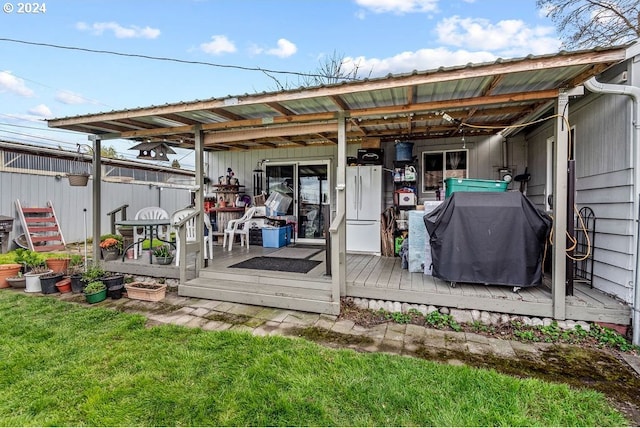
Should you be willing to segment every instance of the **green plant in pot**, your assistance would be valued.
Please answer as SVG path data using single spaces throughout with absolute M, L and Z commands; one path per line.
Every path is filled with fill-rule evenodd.
M 45 260 L 43 256 L 35 251 L 24 249 L 17 249 L 15 258 L 17 262 L 23 264 L 25 267 L 25 292 L 42 292 L 40 276 L 51 271 L 45 265 Z
M 82 275 L 82 279 L 81 279 L 84 284 L 85 289 L 91 282 L 101 281 L 104 276 L 106 272 L 102 266 L 98 263 L 93 263 L 88 265 Z
M 87 284 L 84 290 L 85 297 L 88 303 L 97 303 L 106 299 L 107 291 L 106 285 L 102 281 L 96 280 L 97 281 L 92 281 Z
M 158 264 L 170 264 L 173 260 L 174 256 L 172 251 L 169 245 L 160 245 L 153 250 L 153 255 L 155 259 Z

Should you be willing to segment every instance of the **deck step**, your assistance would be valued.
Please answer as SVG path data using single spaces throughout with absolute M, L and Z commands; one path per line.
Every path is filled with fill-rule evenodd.
M 253 284 L 268 285 L 280 285 L 292 287 L 301 287 L 315 289 L 331 289 L 331 277 L 322 278 L 314 277 L 313 279 L 292 277 L 286 273 L 280 273 L 272 271 L 242 270 L 242 273 L 231 272 L 227 270 L 223 271 L 209 271 L 204 269 L 199 272 L 201 278 L 216 282 L 227 282 L 225 281 Z
M 317 313 L 338 315 L 340 310 L 340 302 L 331 302 L 331 284 L 326 284 L 326 290 L 320 290 L 308 287 L 308 282 L 300 282 L 298 287 L 282 285 L 268 285 L 246 282 L 240 282 L 225 280 L 216 280 L 200 277 L 179 285 L 178 292 L 180 296 L 227 301 L 252 305 L 272 307 Z

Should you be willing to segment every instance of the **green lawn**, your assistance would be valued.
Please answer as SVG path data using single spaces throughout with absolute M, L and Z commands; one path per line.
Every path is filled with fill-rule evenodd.
M 534 380 L 520 380 L 490 371 L 442 365 L 418 359 L 380 354 L 362 354 L 325 348 L 304 340 L 278 337 L 252 337 L 249 333 L 213 332 L 170 326 L 144 328 L 144 317 L 66 303 L 53 298 L 31 296 L 0 289 L 0 426 L 199 426 L 223 425 L 246 426 L 546 426 L 618 426 L 627 424 L 624 418 L 607 404 L 602 394 Z

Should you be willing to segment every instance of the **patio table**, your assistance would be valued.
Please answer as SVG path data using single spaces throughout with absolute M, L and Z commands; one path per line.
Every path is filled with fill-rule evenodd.
M 140 227 L 144 227 L 144 237 L 141 239 L 127 246 L 123 252 L 122 260 L 123 262 L 126 255 L 126 251 L 134 246 L 139 244 L 148 238 L 151 246 L 152 245 L 154 238 L 163 242 L 170 244 L 175 250 L 175 244 L 172 242 L 163 240 L 158 237 L 157 229 L 161 226 L 170 226 L 170 219 L 134 219 L 132 220 L 125 220 L 115 221 L 115 225 L 119 226 Z M 150 251 L 149 260 L 151 265 L 153 258 L 153 252 Z

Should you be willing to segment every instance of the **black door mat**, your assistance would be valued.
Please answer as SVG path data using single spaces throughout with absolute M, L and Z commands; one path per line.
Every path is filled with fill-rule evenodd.
M 228 267 L 233 268 L 237 268 L 261 270 L 276 271 L 300 273 L 307 273 L 323 261 L 274 257 L 255 257 Z

